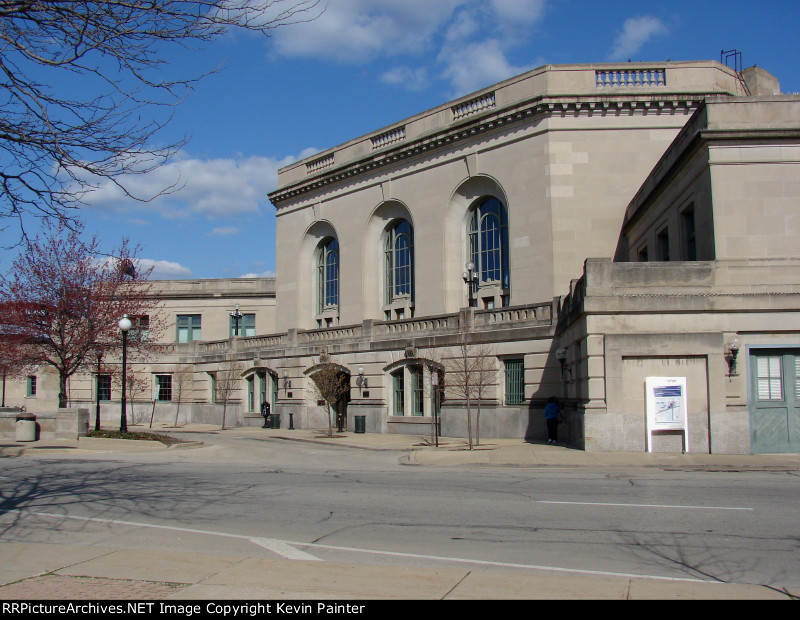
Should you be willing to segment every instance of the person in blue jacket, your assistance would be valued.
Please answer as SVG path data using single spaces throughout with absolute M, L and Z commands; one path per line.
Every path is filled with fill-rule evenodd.
M 546 421 L 548 437 L 547 444 L 557 444 L 557 439 L 560 408 L 557 398 L 550 396 L 544 409 L 544 416 Z

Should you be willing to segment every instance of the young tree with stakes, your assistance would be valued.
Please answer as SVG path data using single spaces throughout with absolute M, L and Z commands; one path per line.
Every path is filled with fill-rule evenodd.
M 444 362 L 446 382 L 446 392 L 449 398 L 463 400 L 466 406 L 468 445 L 470 450 L 480 442 L 479 426 L 480 422 L 481 402 L 485 398 L 490 387 L 494 385 L 497 376 L 496 359 L 493 348 L 487 344 L 477 342 L 471 323 L 472 317 L 461 315 L 457 337 L 457 344 L 451 348 Z M 472 413 L 473 405 L 477 405 L 476 433 L 473 435 Z

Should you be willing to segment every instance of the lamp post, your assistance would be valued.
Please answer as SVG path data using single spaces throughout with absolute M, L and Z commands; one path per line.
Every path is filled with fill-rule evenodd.
M 243 316 L 243 315 L 240 311 L 238 303 L 235 308 L 235 311 L 230 313 L 230 315 L 234 321 L 234 334 L 237 338 L 239 334 L 239 323 Z
M 127 433 L 126 402 L 126 394 L 127 350 L 127 335 L 132 326 L 132 324 L 126 313 L 119 322 L 119 327 L 122 334 L 122 363 L 121 416 L 120 433 Z
M 103 349 L 98 347 L 95 351 L 97 359 L 96 391 L 96 397 L 97 401 L 96 406 L 96 410 L 95 431 L 101 431 L 100 412 L 100 384 L 101 362 L 103 355 Z
M 474 307 L 476 304 L 473 295 L 475 284 L 477 282 L 478 278 L 475 272 L 475 266 L 473 262 L 470 261 L 465 264 L 466 271 L 461 274 L 464 281 L 468 286 L 468 303 L 469 307 Z

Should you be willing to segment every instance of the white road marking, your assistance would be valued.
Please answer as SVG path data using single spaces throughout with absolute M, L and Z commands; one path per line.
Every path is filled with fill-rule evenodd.
M 645 508 L 691 509 L 710 510 L 732 510 L 751 511 L 755 508 L 747 507 L 731 507 L 709 506 L 668 505 L 638 504 L 618 503 L 582 502 L 560 501 L 533 500 L 535 503 L 550 504 L 581 505 L 590 506 L 605 506 L 622 507 Z
M 76 520 L 161 529 L 199 534 L 212 535 L 247 540 L 263 546 L 262 542 L 271 546 L 265 547 L 279 554 L 278 548 L 288 552 L 287 547 L 292 549 L 291 553 L 306 556 L 297 558 L 286 557 L 289 559 L 322 560 L 293 548 L 298 547 L 332 550 L 354 553 L 361 553 L 437 561 L 521 569 L 624 578 L 639 578 L 674 582 L 719 583 L 715 580 L 708 580 L 689 578 L 577 569 L 540 565 L 514 563 L 400 552 L 385 551 L 323 544 L 260 538 L 242 535 L 174 526 L 142 523 L 112 519 L 74 516 L 25 510 L 0 510 L 1 512 Z
M 249 538 L 250 541 L 271 551 L 287 559 L 298 560 L 322 561 L 321 559 L 305 552 L 297 549 L 287 542 L 274 539 L 270 539 L 257 537 Z
M 205 535 L 213 535 L 250 541 L 288 559 L 298 559 L 322 561 L 316 557 L 291 547 L 289 542 L 229 533 L 166 525 L 142 523 L 113 519 L 90 517 L 84 517 L 24 510 L 0 510 L 3 512 L 34 515 L 49 518 L 62 518 L 85 521 L 158 529 Z

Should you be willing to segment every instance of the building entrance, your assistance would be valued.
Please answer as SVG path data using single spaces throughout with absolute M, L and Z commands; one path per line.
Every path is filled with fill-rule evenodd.
M 751 451 L 755 453 L 800 453 L 800 349 L 758 349 L 751 351 L 749 362 L 750 384 L 750 396 L 749 401 L 750 417 Z

